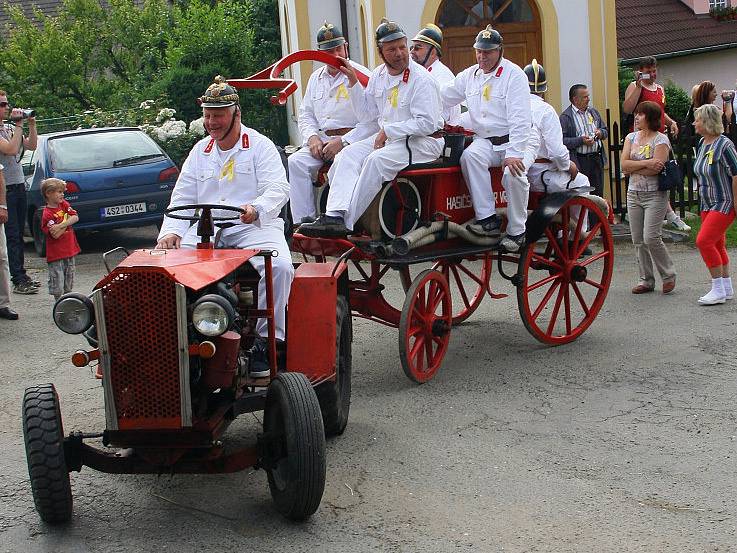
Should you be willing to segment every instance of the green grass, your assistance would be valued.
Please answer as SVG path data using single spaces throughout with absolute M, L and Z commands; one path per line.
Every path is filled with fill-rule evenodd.
M 691 227 L 690 236 L 689 238 L 691 243 L 695 243 L 696 237 L 701 227 L 702 222 L 700 216 L 699 217 L 697 208 L 693 208 L 693 212 L 697 213 L 697 217 L 689 217 L 684 219 L 687 224 Z M 733 223 L 727 230 L 726 235 L 726 244 L 727 248 L 732 248 L 737 247 L 737 224 Z

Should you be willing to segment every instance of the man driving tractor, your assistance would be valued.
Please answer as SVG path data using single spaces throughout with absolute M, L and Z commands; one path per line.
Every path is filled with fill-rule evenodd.
M 219 232 L 218 244 L 228 248 L 252 248 L 278 251 L 278 256 L 273 258 L 274 314 L 277 340 L 285 340 L 285 310 L 294 273 L 289 249 L 284 236 L 284 223 L 280 216 L 280 209 L 288 202 L 289 186 L 278 150 L 268 138 L 241 123 L 241 113 L 238 92 L 218 75 L 199 100 L 203 112 L 205 128 L 209 135 L 195 145 L 184 163 L 172 194 L 169 207 L 197 204 L 217 204 L 225 206 L 238 206 L 243 210 L 238 223 Z M 156 249 L 195 248 L 199 239 L 195 226 L 186 221 L 165 217 L 158 238 Z M 255 378 L 269 376 L 269 367 L 267 356 L 267 320 L 260 317 L 256 326 L 257 337 L 251 351 L 250 375 Z M 254 256 L 249 261 L 259 273 L 259 309 L 266 309 L 264 257 Z

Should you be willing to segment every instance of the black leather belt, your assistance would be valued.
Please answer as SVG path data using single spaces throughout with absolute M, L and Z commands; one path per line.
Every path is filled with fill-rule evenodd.
M 586 153 L 577 153 L 576 155 L 580 157 L 586 157 L 599 156 L 601 152 L 597 151 L 596 152 Z
M 491 141 L 491 143 L 495 146 L 499 146 L 505 144 L 509 142 L 509 134 L 506 134 L 508 135 L 487 137 L 487 139 Z

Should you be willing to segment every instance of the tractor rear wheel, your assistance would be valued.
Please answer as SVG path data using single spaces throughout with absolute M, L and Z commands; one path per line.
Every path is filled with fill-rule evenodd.
M 319 505 L 324 491 L 326 471 L 324 427 L 319 404 L 314 391 L 306 377 L 302 373 L 289 372 L 279 374 L 271 383 L 267 392 L 263 426 L 265 447 L 261 464 L 266 470 L 271 494 L 278 511 L 291 520 L 304 520 L 314 513 Z
M 347 425 L 350 407 L 351 392 L 352 352 L 352 324 L 350 308 L 348 302 L 344 296 L 338 296 L 336 314 L 336 380 L 324 382 L 316 387 L 315 391 L 320 404 L 326 437 L 342 434 Z
M 72 509 L 72 497 L 70 479 L 64 452 L 64 435 L 61 415 L 57 393 L 52 383 L 26 388 L 22 408 L 23 432 L 30 480 L 35 506 L 42 520 L 51 524 L 67 522 L 71 517 Z

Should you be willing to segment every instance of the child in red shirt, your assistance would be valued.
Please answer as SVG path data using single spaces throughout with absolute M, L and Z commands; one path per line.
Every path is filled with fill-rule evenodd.
M 49 292 L 57 300 L 65 293 L 72 291 L 75 265 L 75 256 L 81 251 L 72 227 L 79 219 L 77 213 L 64 198 L 66 184 L 62 179 L 50 178 L 41 182 L 41 192 L 47 203 L 42 214 L 41 228 L 46 237 L 46 254 L 49 277 L 48 281 Z

